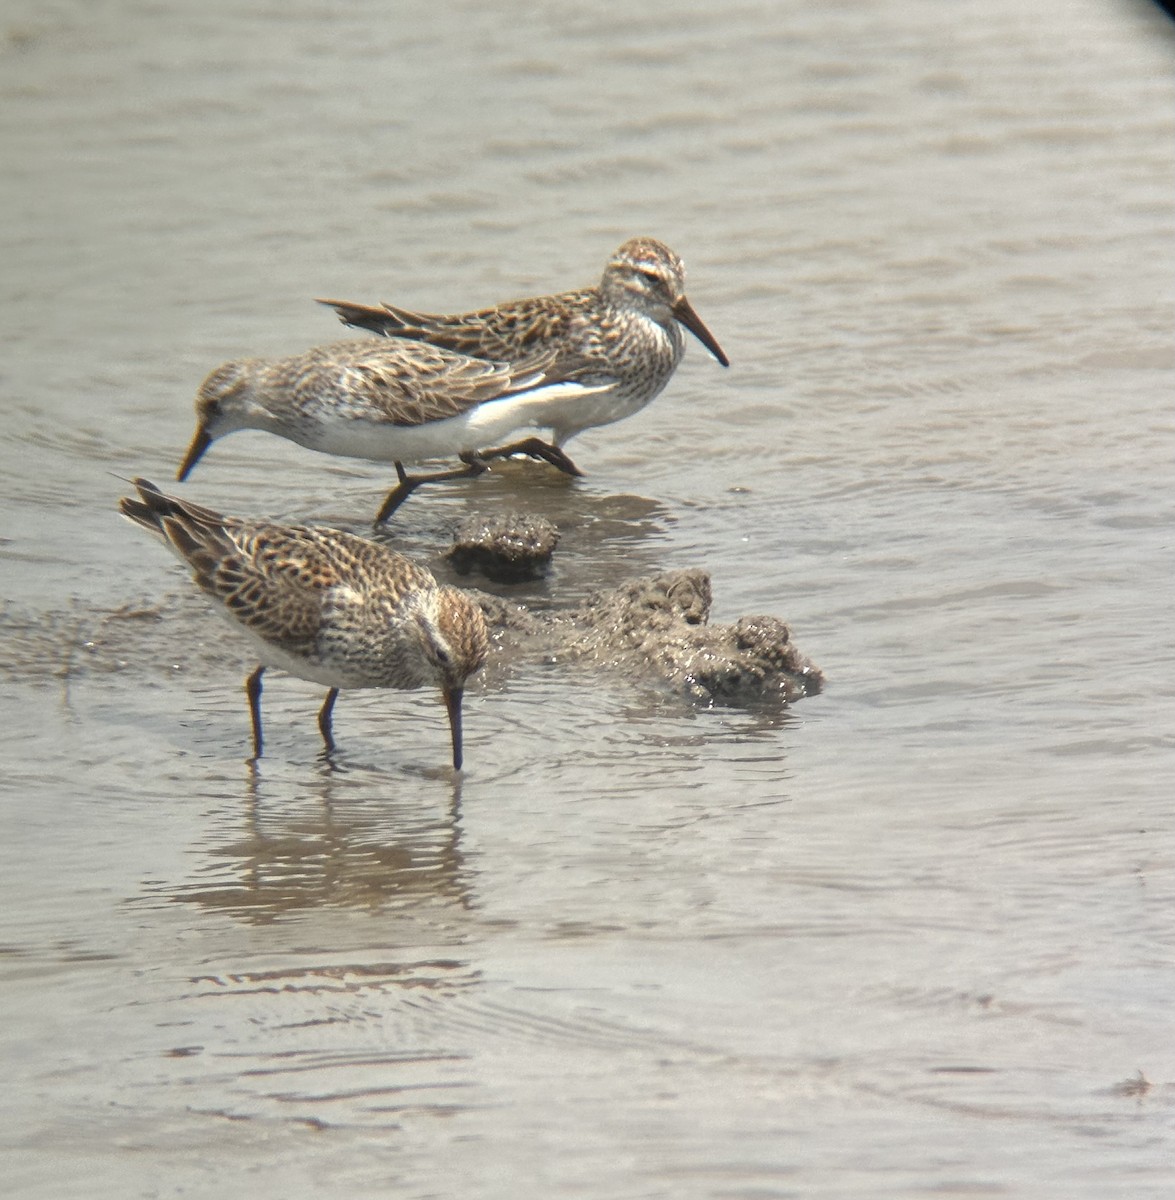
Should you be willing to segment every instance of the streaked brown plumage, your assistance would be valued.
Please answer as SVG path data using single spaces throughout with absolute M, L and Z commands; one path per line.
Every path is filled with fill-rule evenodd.
M 335 342 L 287 358 L 234 360 L 217 367 L 202 383 L 196 399 L 197 428 L 176 477 L 183 482 L 214 440 L 241 429 L 261 429 L 321 452 L 396 464 L 400 483 L 386 498 L 376 521 L 381 523 L 419 482 L 481 473 L 485 458 L 521 451 L 543 458 L 569 473 L 578 473 L 566 456 L 542 443 L 493 450 L 494 444 L 527 423 L 547 424 L 546 417 L 570 396 L 579 397 L 600 390 L 555 374 L 552 354 L 537 355 L 516 363 L 489 361 L 421 343 L 395 339 Z M 401 463 L 460 455 L 467 467 L 409 480 Z
M 319 301 L 335 309 L 342 322 L 393 338 L 406 338 L 477 357 L 519 363 L 543 352 L 555 355 L 555 374 L 606 387 L 603 393 L 564 400 L 550 426 L 557 448 L 581 430 L 622 419 L 644 407 L 665 387 L 685 352 L 681 326 L 688 328 L 723 366 L 729 365 L 727 357 L 689 303 L 684 290 L 684 265 L 669 247 L 653 238 L 639 237 L 625 242 L 610 259 L 598 286 L 508 302 L 472 312 L 448 315 L 417 313 L 388 304 L 371 306 L 336 300 Z
M 334 749 L 330 718 L 339 689 L 375 687 L 410 689 L 433 683 L 440 687 L 450 719 L 454 768 L 462 764 L 461 703 L 465 681 L 484 664 L 489 637 L 481 610 L 463 591 L 438 585 L 430 572 L 382 545 L 342 531 L 229 516 L 166 495 L 146 479 L 133 480 L 138 495 L 120 500 L 121 513 L 159 538 L 191 568 L 196 583 L 250 639 L 261 663 L 247 681 L 256 757 L 263 746 L 260 710 L 261 675 L 269 665 L 330 688 L 318 718 L 327 754 Z

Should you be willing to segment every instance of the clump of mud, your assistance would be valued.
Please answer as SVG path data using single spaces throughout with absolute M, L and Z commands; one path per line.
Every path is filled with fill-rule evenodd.
M 712 593 L 710 574 L 695 568 L 630 580 L 611 590 L 598 592 L 573 609 L 537 612 L 496 595 L 473 591 L 493 630 L 501 658 L 535 657 L 582 664 L 630 678 L 659 682 L 696 702 L 741 705 L 767 700 L 789 703 L 822 690 L 823 673 L 792 644 L 788 626 L 776 616 L 747 616 L 727 625 L 709 625 Z M 460 525 L 447 558 L 461 574 L 477 569 L 494 582 L 518 581 L 546 571 L 558 540 L 558 530 L 544 517 L 514 514 L 489 519 L 475 514 Z
M 535 579 L 546 573 L 559 539 L 558 528 L 545 517 L 527 514 L 510 513 L 499 517 L 490 517 L 474 514 L 466 518 L 457 529 L 452 547 L 445 554 L 458 574 L 466 575 L 475 569 L 494 582 L 513 583 Z
M 472 592 L 508 655 L 530 655 L 581 663 L 628 677 L 659 680 L 693 701 L 739 705 L 768 700 L 791 702 L 822 690 L 823 673 L 792 644 L 787 624 L 773 616 L 748 616 L 726 625 L 708 625 L 712 596 L 710 575 L 697 569 L 671 572 L 628 581 L 613 590 L 597 593 L 575 609 L 538 614 L 519 604 L 482 592 Z

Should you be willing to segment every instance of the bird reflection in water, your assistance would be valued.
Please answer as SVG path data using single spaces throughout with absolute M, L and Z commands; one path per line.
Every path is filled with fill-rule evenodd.
M 270 923 L 311 910 L 333 907 L 376 911 L 389 907 L 469 908 L 471 903 L 460 842 L 461 775 L 449 772 L 421 773 L 416 785 L 406 773 L 389 787 L 387 774 L 374 768 L 346 766 L 325 758 L 308 790 L 304 775 L 293 785 L 294 774 L 280 767 L 271 774 L 259 761 L 246 764 L 244 809 L 236 799 L 223 808 L 209 830 L 209 841 L 200 848 L 206 861 L 201 880 L 168 889 L 173 900 L 219 911 L 251 923 Z M 449 801 L 443 810 L 439 802 L 442 790 Z

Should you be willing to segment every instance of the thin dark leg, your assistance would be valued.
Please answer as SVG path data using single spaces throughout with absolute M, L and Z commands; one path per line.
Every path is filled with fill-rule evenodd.
M 324 741 L 324 754 L 328 756 L 336 749 L 332 734 L 332 718 L 333 708 L 339 692 L 339 688 L 331 687 L 327 694 L 318 716 L 319 728 Z
M 384 523 L 391 515 L 412 493 L 420 485 L 427 483 L 474 477 L 483 473 L 488 469 L 480 454 L 473 452 L 464 452 L 459 456 L 465 466 L 427 475 L 408 476 L 400 462 L 395 463 L 399 483 L 386 497 L 375 519 L 376 526 Z
M 254 672 L 248 676 L 245 686 L 251 712 L 254 755 L 254 760 L 262 755 L 263 744 L 260 703 L 262 691 L 262 677 L 265 667 L 259 665 Z
M 525 454 L 532 458 L 544 460 L 561 471 L 569 475 L 579 477 L 584 474 L 560 448 L 537 437 L 532 436 L 516 443 L 479 453 L 482 460 L 495 458 L 508 457 L 515 454 Z

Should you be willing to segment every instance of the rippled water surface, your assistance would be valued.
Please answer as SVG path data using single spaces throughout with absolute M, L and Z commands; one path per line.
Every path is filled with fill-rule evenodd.
M 10 1196 L 794 1197 L 1167 1197 L 1175 1186 L 1175 923 L 1171 265 L 1175 242 L 1175 27 L 1141 3 L 891 3 L 320 4 L 11 2 L 0 24 L 2 322 L 0 812 L 0 1180 Z M 514 594 L 554 608 L 635 574 L 693 566 L 713 573 L 716 621 L 770 612 L 828 675 L 827 692 L 788 711 L 701 710 L 641 682 L 536 662 L 498 663 L 469 689 L 466 777 L 451 779 L 441 707 L 427 694 L 344 694 L 336 713 L 337 769 L 317 760 L 317 688 L 276 674 L 266 690 L 268 755 L 251 771 L 242 678 L 250 665 L 168 556 L 113 513 L 126 474 L 169 481 L 192 429 L 191 396 L 207 370 L 231 356 L 290 353 L 345 334 L 310 298 L 332 294 L 448 311 L 593 281 L 618 242 L 640 232 L 662 237 L 688 260 L 691 300 L 733 360 L 725 372 L 695 343 L 664 396 L 638 417 L 575 441 L 579 483 L 524 464 L 411 501 L 387 536 L 434 567 L 462 515 L 511 507 L 547 512 L 564 535 L 551 577 Z M 365 528 L 390 474 L 245 432 L 213 448 L 184 491 L 218 508 Z

